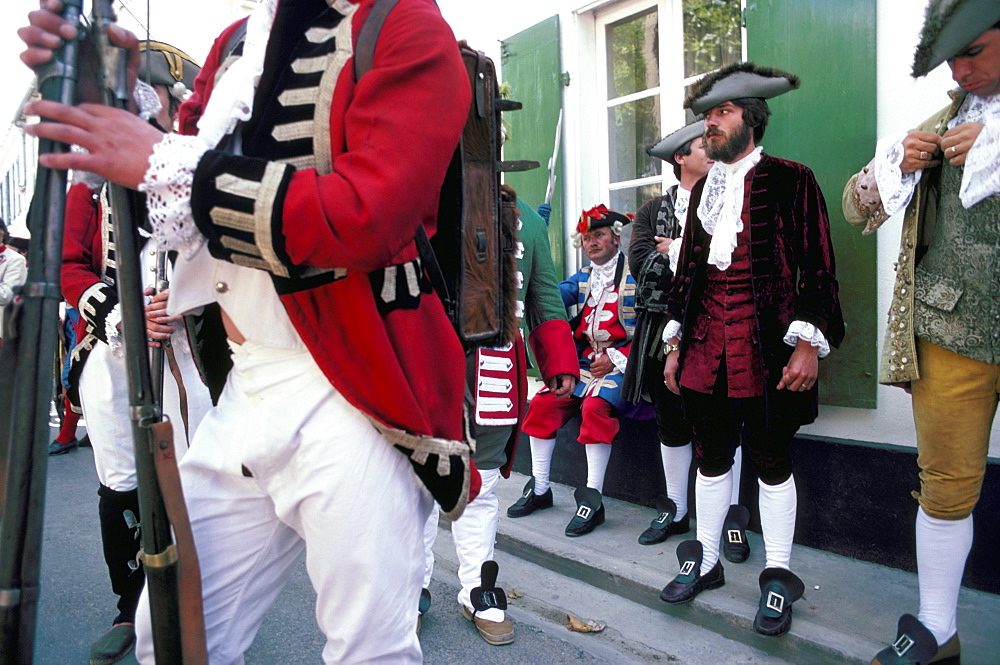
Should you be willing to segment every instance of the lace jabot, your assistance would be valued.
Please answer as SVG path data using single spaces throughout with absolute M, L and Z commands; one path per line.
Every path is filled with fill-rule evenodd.
M 590 304 L 596 306 L 604 291 L 613 286 L 619 258 L 622 254 L 618 251 L 611 260 L 602 265 L 592 265 L 590 280 Z
M 678 186 L 675 195 L 674 214 L 678 223 L 679 233 L 677 238 L 671 243 L 667 253 L 671 272 L 676 274 L 683 232 L 686 225 L 687 215 L 690 202 L 690 191 Z
M 746 175 L 760 160 L 763 148 L 759 146 L 743 158 L 731 164 L 716 161 L 709 171 L 698 211 L 698 216 L 706 232 L 712 235 L 709 251 L 708 262 L 724 272 L 730 265 L 732 253 L 737 243 L 736 237 L 743 227 L 741 218 L 744 199 L 744 180 Z
M 204 241 L 192 218 L 190 199 L 194 173 L 203 154 L 217 145 L 224 136 L 234 131 L 238 123 L 251 117 L 255 92 L 263 70 L 265 53 L 277 6 L 277 0 L 262 0 L 248 19 L 246 39 L 242 56 L 229 67 L 217 83 L 200 119 L 196 136 L 169 134 L 154 146 L 149 165 L 139 189 L 147 194 L 150 220 L 157 242 L 167 248 L 179 250 L 189 258 L 198 250 Z

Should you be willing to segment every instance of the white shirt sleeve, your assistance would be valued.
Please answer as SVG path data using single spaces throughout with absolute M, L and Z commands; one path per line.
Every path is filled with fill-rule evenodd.
M 959 195 L 962 205 L 967 209 L 988 197 L 1000 194 L 1000 121 L 986 122 L 986 124 L 967 154 Z
M 818 358 L 823 358 L 829 355 L 831 349 L 827 340 L 821 331 L 812 324 L 802 321 L 792 321 L 783 339 L 785 343 L 791 346 L 796 346 L 799 339 L 807 341 L 813 346 L 819 348 Z

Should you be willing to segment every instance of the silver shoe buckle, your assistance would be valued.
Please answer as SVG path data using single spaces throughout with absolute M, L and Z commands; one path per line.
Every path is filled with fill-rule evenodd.
M 911 638 L 903 632 L 892 645 L 892 647 L 897 656 L 902 657 L 911 649 L 915 642 L 912 638 Z

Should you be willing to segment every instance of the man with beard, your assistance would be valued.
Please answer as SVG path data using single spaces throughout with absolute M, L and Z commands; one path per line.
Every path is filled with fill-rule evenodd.
M 960 88 L 949 93 L 952 102 L 913 131 L 880 140 L 873 160 L 847 183 L 843 200 L 845 217 L 869 235 L 890 216 L 905 209 L 899 258 L 879 377 L 881 383 L 905 387 L 911 392 L 920 472 L 920 487 L 915 525 L 919 597 L 919 617 L 906 614 L 899 619 L 897 640 L 878 654 L 872 664 L 959 663 L 961 649 L 957 625 L 957 605 L 964 569 L 973 542 L 973 510 L 980 496 L 1000 387 L 1000 299 L 1000 237 L 997 224 L 1000 213 L 1000 6 L 993 0 L 930 2 L 911 73 L 922 77 L 946 60 Z
M 765 155 L 759 145 L 771 111 L 764 100 L 798 87 L 797 76 L 751 63 L 736 63 L 699 80 L 684 104 L 706 118 L 706 154 L 717 162 L 693 191 L 676 275 L 671 286 L 667 307 L 665 380 L 672 391 L 681 395 L 693 428 L 697 461 L 696 500 L 698 508 L 697 539 L 679 544 L 680 574 L 663 589 L 660 598 L 669 604 L 688 602 L 703 590 L 718 588 L 725 582 L 718 546 L 731 495 L 734 440 L 745 427 L 744 447 L 759 476 L 759 503 L 767 564 L 759 579 L 761 596 L 753 628 L 760 634 L 776 636 L 788 632 L 792 621 L 791 605 L 803 592 L 803 582 L 789 570 L 796 511 L 796 492 L 788 446 L 800 426 L 812 422 L 818 413 L 817 392 L 818 359 L 843 339 L 843 323 L 838 302 L 833 253 L 824 199 L 812 171 L 803 165 Z

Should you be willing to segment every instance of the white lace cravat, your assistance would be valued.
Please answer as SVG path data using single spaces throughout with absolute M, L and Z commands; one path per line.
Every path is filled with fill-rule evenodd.
M 967 154 L 959 194 L 963 206 L 967 209 L 989 196 L 1000 195 L 1000 104 L 1000 93 L 985 98 L 969 94 L 956 115 L 948 124 L 949 129 L 970 122 L 984 123 L 984 128 Z M 905 155 L 902 146 L 906 133 L 883 138 L 878 142 L 873 166 L 880 195 L 885 212 L 891 216 L 908 205 L 923 173 L 921 169 L 905 175 L 901 173 L 900 166 Z
M 698 215 L 703 227 L 712 237 L 709 250 L 708 263 L 724 271 L 730 266 L 732 253 L 737 243 L 737 235 L 743 228 L 741 217 L 744 199 L 744 177 L 760 161 L 762 148 L 758 147 L 743 158 L 731 164 L 716 161 L 709 171 L 698 211 Z
M 199 133 L 195 136 L 168 134 L 155 145 L 140 190 L 146 193 L 150 220 L 156 241 L 163 247 L 180 250 L 184 256 L 191 257 L 205 241 L 193 221 L 190 200 L 194 173 L 201 158 L 206 151 L 215 147 L 224 136 L 234 131 L 239 122 L 249 120 L 252 113 L 254 96 L 263 70 L 265 54 L 278 0 L 262 0 L 248 19 L 243 55 L 229 67 L 217 83 L 198 123 Z
M 678 237 L 671 243 L 667 253 L 671 272 L 676 274 L 683 234 L 686 224 L 687 214 L 690 201 L 690 191 L 678 186 L 675 196 L 674 212 L 675 218 L 678 224 L 679 232 Z

